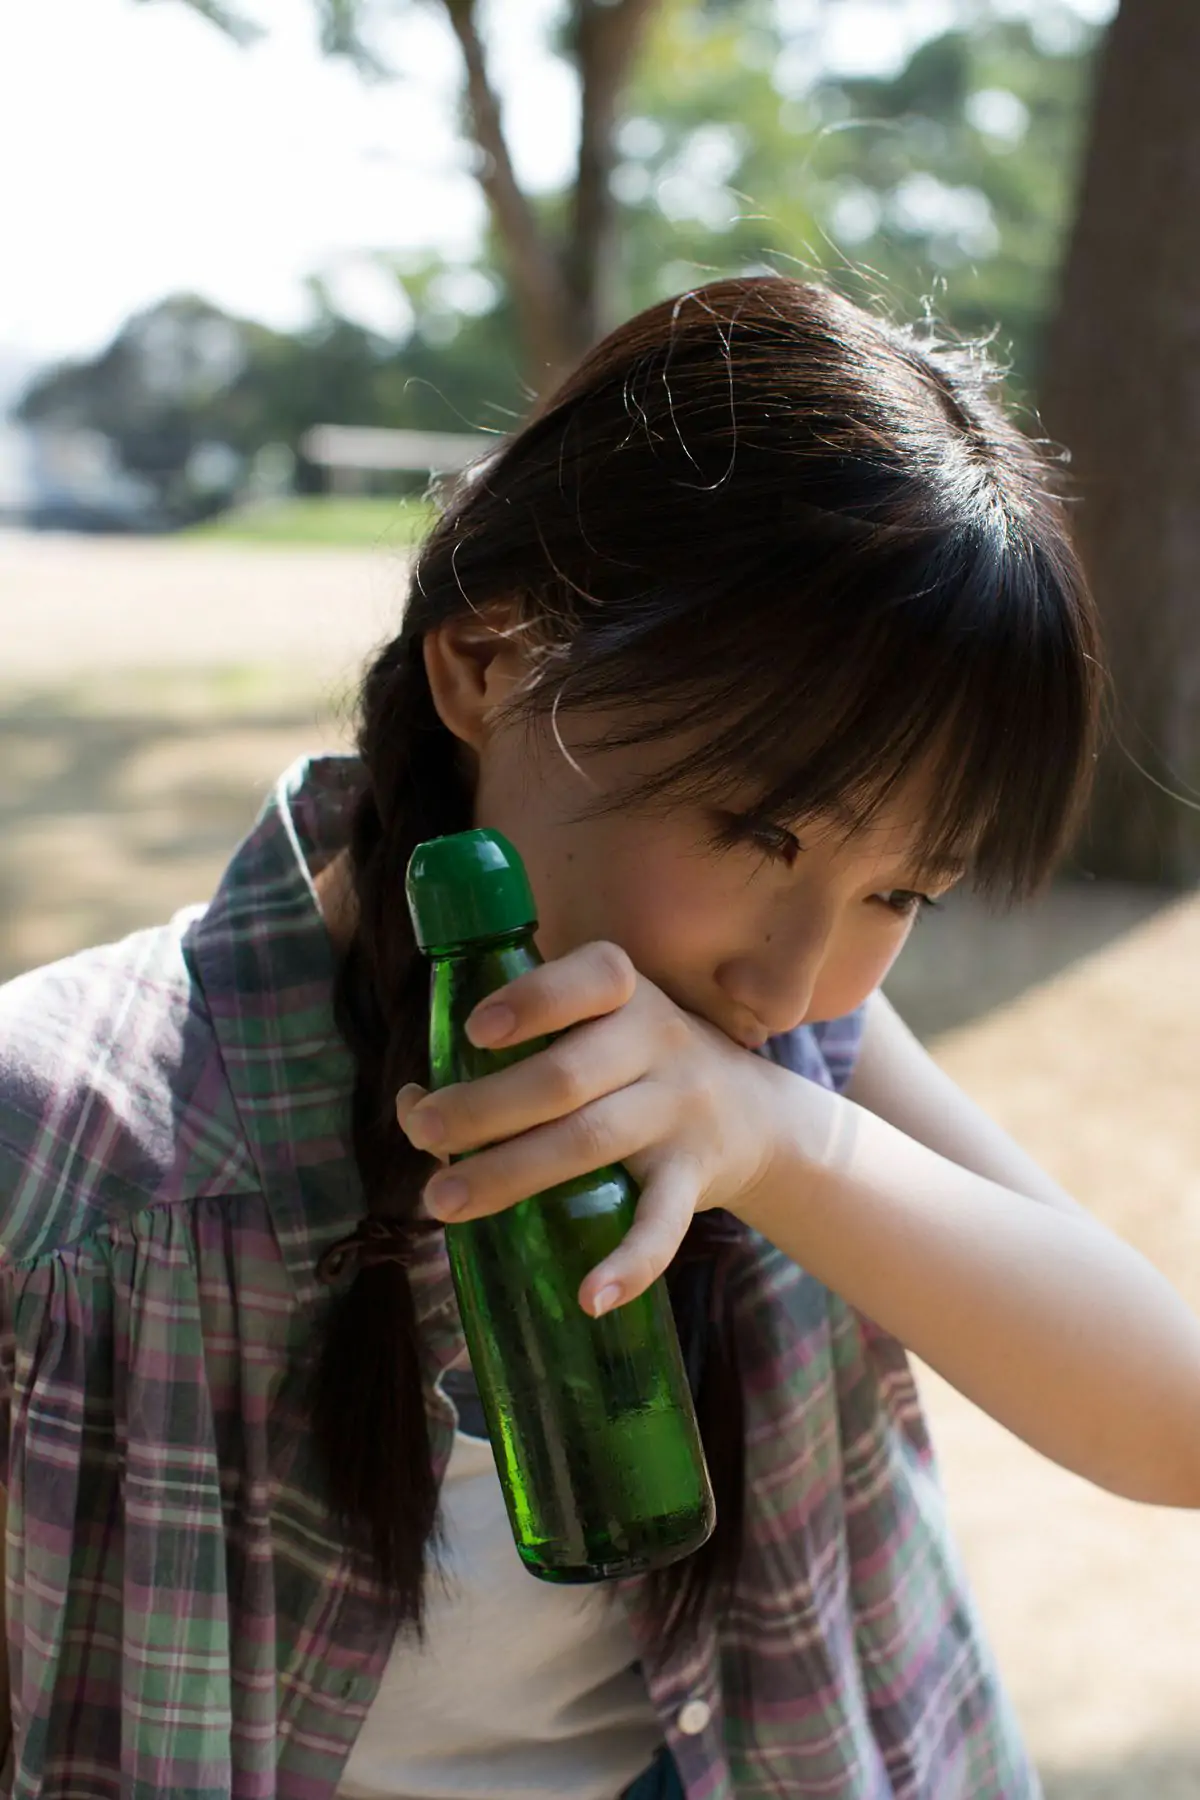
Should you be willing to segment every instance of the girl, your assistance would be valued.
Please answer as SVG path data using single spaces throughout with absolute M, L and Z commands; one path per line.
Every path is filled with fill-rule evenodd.
M 1013 896 L 1043 879 L 1078 813 L 1093 752 L 1099 678 L 1094 613 L 1038 459 L 990 401 L 979 362 L 917 341 L 812 285 L 757 278 L 717 283 L 650 310 L 602 343 L 535 418 L 464 485 L 418 559 L 402 628 L 365 675 L 358 757 L 307 760 L 285 775 L 206 909 L 13 982 L 0 998 L 0 1191 L 7 1331 L 8 1626 L 14 1795 L 261 1800 L 824 1796 L 826 1800 L 1015 1800 L 1038 1791 L 950 1542 L 905 1344 L 1039 1450 L 1117 1492 L 1161 1504 L 1200 1505 L 1200 1329 L 1163 1279 L 1083 1213 L 936 1070 L 879 992 L 916 916 L 962 877 Z M 667 1270 L 714 1476 L 721 1523 L 703 1552 L 654 1578 L 574 1591 L 533 1582 L 518 1565 L 474 1406 L 438 1220 L 475 1217 L 618 1157 L 644 1185 L 635 1229 L 579 1294 L 592 1313 L 620 1304 Z M 406 921 L 403 874 L 416 842 L 475 822 L 509 833 L 529 864 L 548 963 L 476 1012 L 480 1044 L 562 1032 L 541 1055 L 468 1088 L 423 1095 L 427 974 Z

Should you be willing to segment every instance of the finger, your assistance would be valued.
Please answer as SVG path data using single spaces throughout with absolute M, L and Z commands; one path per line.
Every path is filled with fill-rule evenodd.
M 492 1146 L 432 1177 L 425 1190 L 425 1200 L 436 1216 L 459 1221 L 492 1215 L 551 1187 L 638 1153 L 661 1137 L 665 1102 L 659 1085 L 639 1081 L 552 1122 Z
M 468 1018 L 466 1028 L 471 1041 L 480 1047 L 491 1048 L 516 1044 L 616 1011 L 633 997 L 638 978 L 628 955 L 616 944 L 595 941 L 524 974 L 483 1001 Z
M 395 1106 L 397 1121 L 403 1130 L 414 1108 L 427 1096 L 427 1090 L 415 1083 L 408 1083 L 403 1086 L 396 1095 Z
M 503 1070 L 420 1097 L 407 1106 L 400 1123 L 415 1146 L 445 1155 L 461 1154 L 495 1144 L 561 1118 L 643 1078 L 647 1067 L 647 1043 L 635 1020 L 614 1016 L 577 1027 L 534 1055 Z
M 580 1305 L 596 1318 L 646 1291 L 668 1268 L 678 1251 L 703 1196 L 704 1186 L 701 1172 L 693 1157 L 674 1155 L 669 1157 L 647 1182 L 639 1201 L 635 1220 L 618 1249 L 587 1275 L 579 1290 Z

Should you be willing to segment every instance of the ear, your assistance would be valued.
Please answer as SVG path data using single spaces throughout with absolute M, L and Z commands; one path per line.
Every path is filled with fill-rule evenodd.
M 435 707 L 446 728 L 463 743 L 478 753 L 486 742 L 499 711 L 529 673 L 530 664 L 516 604 L 498 602 L 474 612 L 467 612 L 427 633 L 423 641 L 424 662 Z

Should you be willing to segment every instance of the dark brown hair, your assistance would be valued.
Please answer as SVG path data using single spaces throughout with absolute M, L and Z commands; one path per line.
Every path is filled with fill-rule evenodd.
M 462 484 L 418 557 L 401 631 L 370 666 L 362 690 L 358 741 L 363 773 L 348 840 L 359 922 L 337 978 L 338 1020 L 357 1062 L 352 1138 L 369 1214 L 411 1221 L 429 1164 L 398 1131 L 393 1097 L 404 1082 L 426 1079 L 427 969 L 416 952 L 402 899 L 406 862 L 419 840 L 470 826 L 473 799 L 423 673 L 422 638 L 435 626 L 494 601 L 516 602 L 541 662 L 519 704 L 529 716 L 603 708 L 609 744 L 668 739 L 683 726 L 711 720 L 709 735 L 621 804 L 717 796 L 750 782 L 764 814 L 789 824 L 833 810 L 852 824 L 865 822 L 919 758 L 937 769 L 924 849 L 933 857 L 968 853 L 975 882 L 994 894 L 1021 896 L 1044 880 L 1077 819 L 1091 771 L 1101 682 L 1095 616 L 1042 460 L 990 399 L 991 372 L 980 355 L 893 327 L 816 285 L 761 277 L 716 282 L 646 311 L 601 342 L 527 424 Z M 421 1629 L 424 1567 L 437 1511 L 408 1274 L 392 1264 L 363 1269 L 333 1303 L 313 1387 L 313 1422 L 335 1516 L 385 1588 L 402 1623 Z M 678 1631 L 736 1568 L 741 1533 L 742 1423 L 735 1340 L 721 1281 L 711 1283 L 719 1221 L 699 1216 L 670 1280 L 717 1492 L 719 1527 L 707 1547 L 656 1583 L 664 1631 Z

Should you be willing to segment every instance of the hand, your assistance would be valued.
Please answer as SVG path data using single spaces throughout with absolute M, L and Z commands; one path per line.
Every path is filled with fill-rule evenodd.
M 776 1141 L 781 1071 L 674 1004 L 612 944 L 594 942 L 522 976 L 480 1004 L 467 1022 L 468 1035 L 478 1047 L 506 1047 L 552 1033 L 565 1034 L 527 1061 L 427 1096 L 419 1087 L 405 1087 L 396 1099 L 398 1121 L 414 1145 L 445 1158 L 476 1150 L 480 1153 L 431 1178 L 424 1199 L 435 1216 L 460 1222 L 493 1214 L 556 1184 L 614 1162 L 624 1163 L 642 1190 L 635 1221 L 619 1249 L 588 1275 L 580 1290 L 581 1304 L 595 1316 L 642 1293 L 670 1265 L 696 1210 L 723 1206 L 735 1212 L 767 1175 Z

